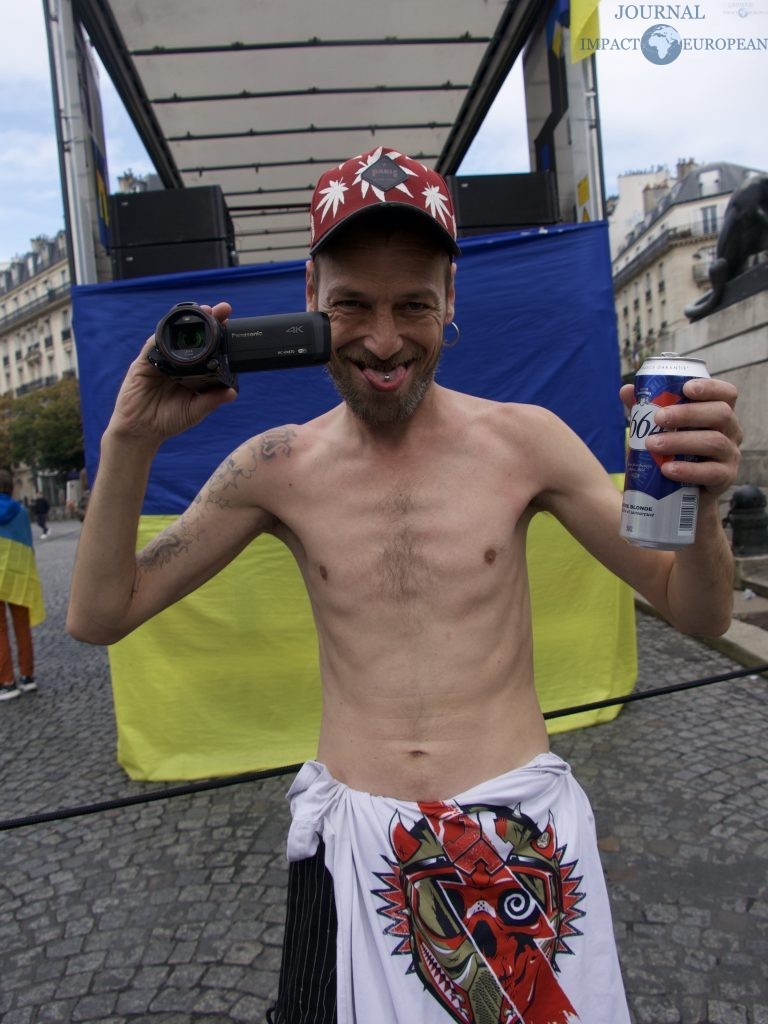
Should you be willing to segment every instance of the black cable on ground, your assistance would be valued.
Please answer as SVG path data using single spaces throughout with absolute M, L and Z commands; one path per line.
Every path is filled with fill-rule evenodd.
M 212 780 L 207 780 L 161 789 L 146 793 L 89 804 L 0 821 L 0 832 L 123 808 L 270 778 L 292 773 L 298 771 L 301 763 L 277 768 L 240 774 Z M 543 716 L 547 720 L 597 709 L 624 704 L 750 676 L 755 676 L 768 672 L 768 663 L 687 682 L 660 687 L 623 696 L 545 712 Z

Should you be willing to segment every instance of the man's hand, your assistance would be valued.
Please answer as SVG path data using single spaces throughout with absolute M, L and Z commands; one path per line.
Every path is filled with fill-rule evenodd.
M 165 440 L 196 425 L 219 406 L 233 400 L 237 394 L 234 389 L 216 388 L 197 394 L 175 382 L 147 360 L 148 353 L 154 345 L 154 335 L 146 341 L 139 355 L 130 366 L 117 397 L 114 411 L 108 429 L 111 434 L 135 440 L 144 440 L 158 446 Z M 231 313 L 231 306 L 225 301 L 212 307 L 204 306 L 200 307 L 214 315 L 223 324 Z
M 697 455 L 703 462 L 674 461 L 670 459 L 662 464 L 661 471 L 668 478 L 679 482 L 699 485 L 716 498 L 735 483 L 740 459 L 739 446 L 743 439 L 743 433 L 734 410 L 738 392 L 732 384 L 717 379 L 702 378 L 689 381 L 684 385 L 683 394 L 689 401 L 657 410 L 654 421 L 664 429 L 663 433 L 652 435 L 646 442 L 648 450 L 659 455 Z M 634 404 L 634 386 L 629 384 L 621 387 L 620 396 L 628 409 Z

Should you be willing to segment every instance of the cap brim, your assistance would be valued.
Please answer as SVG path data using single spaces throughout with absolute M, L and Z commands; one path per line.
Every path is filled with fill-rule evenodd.
M 365 216 L 370 218 L 384 216 L 390 210 L 404 211 L 412 214 L 415 222 L 421 227 L 436 241 L 438 245 L 452 255 L 456 256 L 460 255 L 460 248 L 448 230 L 429 214 L 407 203 L 383 202 L 361 208 L 350 214 L 331 228 L 310 248 L 309 252 L 312 257 L 324 249 L 330 242 L 336 240 L 345 229 L 360 222 Z

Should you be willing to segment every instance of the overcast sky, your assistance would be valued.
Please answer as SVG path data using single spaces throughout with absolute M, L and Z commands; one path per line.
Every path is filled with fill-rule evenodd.
M 692 157 L 701 162 L 722 160 L 768 170 L 765 99 L 768 89 L 768 50 L 685 50 L 672 64 L 657 67 L 623 41 L 638 38 L 652 23 L 615 15 L 635 12 L 638 6 L 601 0 L 601 36 L 626 48 L 601 52 L 598 57 L 598 82 L 607 193 L 616 193 L 619 174 L 665 164 L 673 170 L 679 157 Z M 46 43 L 41 0 L 0 0 L 0 262 L 28 250 L 31 237 L 56 234 L 63 221 Z M 529 170 L 520 74 L 516 68 L 505 85 L 464 163 L 462 173 L 499 173 Z M 693 21 L 669 21 L 688 40 L 710 38 L 718 48 L 726 38 L 768 39 L 768 0 L 711 0 L 688 8 L 704 17 Z M 106 76 L 102 76 L 102 91 L 111 191 L 117 190 L 116 177 L 129 168 L 140 174 L 153 170 Z

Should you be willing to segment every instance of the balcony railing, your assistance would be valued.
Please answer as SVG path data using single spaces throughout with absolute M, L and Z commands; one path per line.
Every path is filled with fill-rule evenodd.
M 45 295 L 37 298 L 23 306 L 0 317 L 0 331 L 18 322 L 38 315 L 53 303 L 69 298 L 70 292 L 70 285 L 66 284 L 52 289 L 48 289 Z
M 613 278 L 614 291 L 622 287 L 677 242 L 685 240 L 715 237 L 716 233 L 703 229 L 700 224 L 690 224 L 668 228 L 659 237 L 653 241 L 626 265 L 617 270 Z

